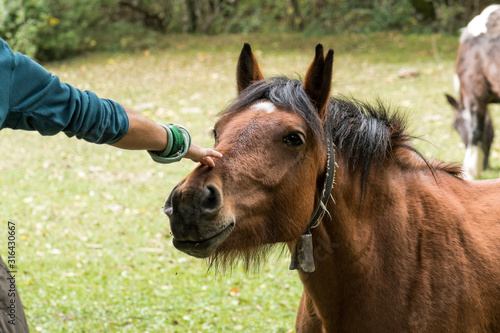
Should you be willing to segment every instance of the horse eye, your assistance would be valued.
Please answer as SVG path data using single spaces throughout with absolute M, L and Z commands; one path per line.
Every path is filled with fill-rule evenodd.
M 304 142 L 299 134 L 295 133 L 283 137 L 283 139 L 282 139 L 284 143 L 292 147 L 297 147 L 301 146 Z
M 217 132 L 214 128 L 212 131 L 212 136 L 213 136 L 216 141 L 217 139 Z

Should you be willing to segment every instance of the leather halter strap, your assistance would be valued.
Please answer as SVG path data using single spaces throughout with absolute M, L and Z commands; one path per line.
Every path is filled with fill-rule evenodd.
M 335 176 L 335 148 L 328 138 L 327 140 L 327 164 L 325 170 L 325 182 L 323 187 L 321 200 L 315 210 L 305 232 L 291 250 L 291 263 L 289 269 L 292 270 L 299 270 L 310 273 L 315 271 L 312 237 L 310 230 L 318 226 L 327 210 L 326 205 L 331 195 L 331 192 L 333 188 Z
M 306 229 L 306 233 L 310 233 L 310 229 L 317 227 L 320 223 L 324 215 L 327 211 L 326 205 L 330 197 L 333 188 L 335 176 L 335 149 L 334 145 L 327 139 L 327 161 L 325 173 L 325 180 L 323 188 L 321 200 L 316 208 L 314 213 Z

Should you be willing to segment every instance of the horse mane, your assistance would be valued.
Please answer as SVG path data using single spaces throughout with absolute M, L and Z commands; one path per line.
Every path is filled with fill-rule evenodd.
M 406 115 L 398 110 L 391 110 L 378 99 L 374 105 L 351 98 L 343 97 L 341 98 L 331 98 L 328 108 L 328 115 L 324 130 L 332 135 L 332 140 L 343 156 L 347 167 L 353 170 L 361 166 L 360 186 L 362 190 L 366 188 L 365 182 L 373 164 L 380 165 L 388 158 L 393 158 L 401 169 L 419 171 L 427 168 L 434 176 L 436 172 L 442 171 L 459 178 L 463 175 L 461 165 L 428 160 L 412 145 L 411 141 L 418 138 L 408 135 L 406 127 L 407 122 Z
M 400 112 L 394 111 L 385 106 L 382 102 L 378 101 L 373 105 L 349 97 L 331 98 L 328 105 L 328 114 L 324 125 L 322 127 L 317 111 L 305 92 L 301 81 L 284 77 L 275 77 L 255 82 L 239 94 L 236 100 L 218 115 L 223 116 L 241 111 L 260 100 L 266 99 L 282 109 L 298 114 L 305 120 L 312 132 L 317 142 L 324 142 L 326 132 L 330 137 L 331 141 L 335 144 L 337 153 L 343 156 L 344 166 L 353 171 L 359 167 L 361 172 L 359 184 L 363 198 L 366 191 L 368 175 L 373 168 L 379 166 L 389 158 L 393 159 L 402 170 L 411 170 L 415 171 L 428 170 L 434 177 L 436 172 L 444 172 L 459 178 L 462 174 L 461 165 L 429 161 L 410 143 L 415 138 L 407 134 L 406 127 L 406 116 Z M 260 267 L 259 263 L 264 262 L 273 244 L 268 245 L 255 249 L 250 249 L 237 253 L 225 252 L 217 254 L 210 259 L 210 265 L 219 268 L 232 267 L 231 263 L 242 259 L 247 270 L 251 267 Z

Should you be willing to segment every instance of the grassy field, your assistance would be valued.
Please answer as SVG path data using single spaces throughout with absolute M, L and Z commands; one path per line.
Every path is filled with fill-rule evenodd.
M 209 271 L 205 262 L 190 257 L 172 248 L 167 218 L 161 209 L 168 192 L 196 165 L 188 160 L 172 165 L 156 165 L 145 152 L 122 151 L 106 146 L 91 145 L 65 136 L 45 137 L 32 133 L 5 130 L 0 133 L 2 156 L 0 160 L 0 237 L 7 240 L 7 221 L 16 222 L 16 256 L 19 271 L 17 280 L 32 332 L 292 332 L 302 288 L 295 272 L 288 271 L 288 256 L 275 256 L 258 272 L 246 272 L 236 267 L 231 274 Z M 465 149 L 451 126 L 452 112 L 442 94 L 453 93 L 452 76 L 458 38 L 450 36 L 421 36 L 386 33 L 385 34 L 306 37 L 295 35 L 266 36 L 246 35 L 209 37 L 167 36 L 155 48 L 132 54 L 92 54 L 44 66 L 65 81 L 131 107 L 157 121 L 180 123 L 189 127 L 197 144 L 211 146 L 212 140 L 209 134 L 218 113 L 235 97 L 235 66 L 243 42 L 250 42 L 266 76 L 283 75 L 295 77 L 303 76 L 314 54 L 314 46 L 320 41 L 326 48 L 335 48 L 333 93 L 347 95 L 370 101 L 378 98 L 408 114 L 412 134 L 421 137 L 415 144 L 427 157 L 453 162 L 462 160 Z M 492 156 L 492 169 L 483 174 L 483 178 L 497 178 L 500 166 L 500 140 L 495 141 Z M 402 79 L 397 74 L 403 68 L 416 68 L 419 76 Z M 500 119 L 499 110 L 493 107 L 493 118 Z M 8 249 L 3 245 L 0 253 L 4 258 Z

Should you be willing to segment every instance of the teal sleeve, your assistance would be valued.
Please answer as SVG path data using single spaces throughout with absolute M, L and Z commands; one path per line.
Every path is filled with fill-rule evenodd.
M 75 136 L 90 142 L 102 144 L 113 144 L 122 138 L 128 130 L 129 124 L 127 114 L 121 105 L 113 101 L 99 98 L 96 94 L 88 91 L 82 91 L 60 81 L 58 77 L 50 74 L 41 66 L 28 57 L 18 53 L 14 54 L 5 42 L 0 39 L 0 77 L 4 83 L 0 89 L 0 128 L 6 128 L 37 131 L 43 135 L 54 135 L 62 131 L 69 137 Z

